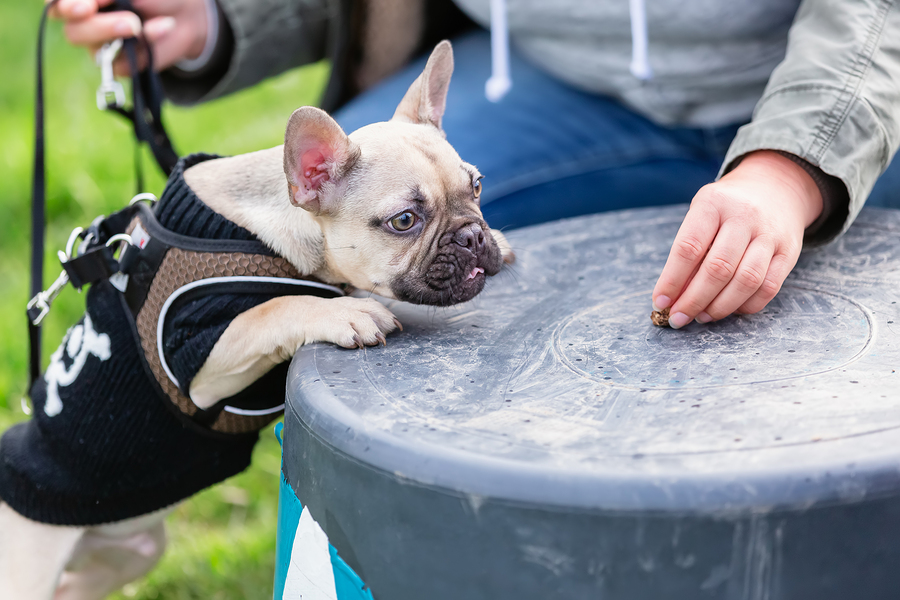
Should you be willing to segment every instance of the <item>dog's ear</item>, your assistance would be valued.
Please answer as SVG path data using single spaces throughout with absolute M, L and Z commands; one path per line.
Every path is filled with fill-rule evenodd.
M 441 121 L 445 110 L 447 93 L 454 65 L 452 47 L 449 41 L 445 40 L 437 45 L 428 60 L 423 72 L 410 87 L 395 112 L 392 120 L 400 120 L 413 123 L 432 124 L 441 130 Z
M 330 207 L 323 201 L 330 187 L 344 176 L 358 159 L 360 152 L 359 147 L 351 141 L 334 119 L 320 109 L 307 106 L 295 110 L 289 120 L 285 134 L 284 155 L 284 169 L 289 185 L 291 203 L 316 214 L 328 211 Z

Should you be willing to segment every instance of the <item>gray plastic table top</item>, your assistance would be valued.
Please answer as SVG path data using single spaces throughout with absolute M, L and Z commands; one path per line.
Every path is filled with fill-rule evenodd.
M 709 325 L 692 324 L 679 331 L 655 327 L 650 320 L 650 294 L 686 208 L 682 206 L 610 213 L 517 230 L 508 236 L 518 258 L 516 266 L 489 281 L 485 291 L 472 302 L 448 310 L 389 303 L 405 330 L 389 336 L 387 346 L 351 352 L 323 344 L 306 347 L 295 357 L 288 383 L 289 406 L 318 436 L 344 454 L 414 482 L 439 486 L 477 499 L 487 496 L 518 502 L 620 510 L 740 510 L 871 498 L 900 491 L 900 211 L 865 210 L 845 237 L 825 249 L 805 254 L 775 300 L 761 314 L 731 318 Z

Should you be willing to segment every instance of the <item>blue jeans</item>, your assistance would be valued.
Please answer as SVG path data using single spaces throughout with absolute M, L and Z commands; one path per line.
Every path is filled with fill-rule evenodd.
M 449 92 L 443 124 L 448 140 L 465 160 L 477 166 L 485 177 L 481 204 L 486 221 L 494 228 L 518 227 L 567 217 L 618 209 L 689 202 L 701 186 L 712 181 L 740 124 L 711 128 L 665 127 L 651 122 L 612 99 L 579 91 L 546 75 L 513 53 L 511 59 L 513 87 L 500 103 L 491 103 L 484 97 L 484 85 L 490 73 L 489 35 L 481 30 L 454 40 L 455 69 Z M 424 57 L 383 83 L 353 100 L 334 115 L 347 132 L 372 122 L 388 120 L 411 83 L 424 69 Z M 900 161 L 895 161 L 870 196 L 869 205 L 900 207 Z

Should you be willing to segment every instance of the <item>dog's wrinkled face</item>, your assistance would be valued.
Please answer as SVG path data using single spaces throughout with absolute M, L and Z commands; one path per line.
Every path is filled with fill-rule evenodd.
M 293 203 L 314 213 L 325 235 L 325 259 L 332 273 L 355 287 L 409 302 L 446 306 L 470 300 L 483 289 L 486 276 L 498 273 L 503 263 L 501 253 L 478 207 L 482 177 L 475 167 L 463 161 L 445 138 L 440 127 L 452 65 L 452 51 L 445 41 L 436 47 L 423 73 L 411 87 L 390 122 L 371 124 L 346 136 L 332 119 L 317 109 L 299 108 L 289 122 L 285 145 L 285 167 Z
M 478 207 L 482 177 L 475 167 L 463 161 L 434 127 L 393 121 L 364 127 L 350 136 L 362 150 L 355 170 L 349 174 L 343 209 L 326 223 L 328 244 L 336 259 L 340 259 L 343 248 L 358 246 L 359 260 L 349 280 L 356 285 L 367 277 L 366 288 L 409 302 L 440 305 L 448 305 L 470 300 L 483 289 L 486 275 L 496 275 L 502 264 L 500 252 Z

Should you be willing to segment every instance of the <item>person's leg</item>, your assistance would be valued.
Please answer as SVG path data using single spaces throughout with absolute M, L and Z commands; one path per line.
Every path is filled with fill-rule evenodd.
M 450 88 L 443 124 L 448 139 L 463 159 L 476 165 L 485 176 L 482 206 L 487 222 L 494 228 L 514 227 L 593 212 L 641 206 L 689 202 L 700 186 L 713 180 L 737 126 L 714 129 L 669 129 L 655 124 L 606 97 L 583 93 L 552 79 L 513 54 L 512 65 L 513 88 L 500 103 L 491 103 L 484 98 L 484 83 L 490 72 L 489 36 L 483 31 L 453 40 L 456 66 Z M 409 85 L 424 67 L 424 58 L 374 89 L 363 94 L 336 113 L 335 118 L 348 132 L 369 123 L 389 119 Z
M 886 208 L 895 208 L 900 209 L 900 154 L 896 155 L 891 163 L 876 183 L 866 203 L 866 206 Z

